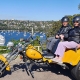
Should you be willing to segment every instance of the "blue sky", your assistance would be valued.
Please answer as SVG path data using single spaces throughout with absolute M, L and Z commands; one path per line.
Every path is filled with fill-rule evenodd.
M 80 12 L 80 10 L 78 10 L 78 6 L 80 2 L 80 0 L 0 0 L 0 19 L 11 19 L 26 20 L 39 20 L 37 21 L 42 20 L 60 20 L 63 16 L 68 15 L 79 14 Z

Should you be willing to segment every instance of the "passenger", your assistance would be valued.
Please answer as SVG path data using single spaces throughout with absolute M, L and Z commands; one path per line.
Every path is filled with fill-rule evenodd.
M 68 41 L 64 41 L 59 43 L 57 48 L 54 54 L 56 55 L 55 58 L 51 59 L 54 61 L 62 63 L 62 58 L 66 49 L 79 48 L 80 48 L 80 16 L 77 16 L 73 18 L 73 22 L 74 28 L 69 31 L 68 34 Z
M 66 17 L 64 17 L 61 19 L 62 25 L 60 29 L 55 36 L 56 37 L 52 37 L 48 38 L 47 49 L 48 52 L 50 52 L 55 44 L 56 43 L 60 41 L 60 38 L 65 40 L 66 41 L 67 40 L 68 32 L 72 27 L 69 25 L 69 18 L 65 16 Z

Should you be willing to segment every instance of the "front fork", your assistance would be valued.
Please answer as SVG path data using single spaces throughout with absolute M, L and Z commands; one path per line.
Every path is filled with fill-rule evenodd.
M 27 61 L 25 62 L 26 70 L 27 74 L 32 76 L 32 78 L 34 78 L 33 71 L 32 72 L 32 67 L 35 65 L 39 67 L 39 68 L 46 67 L 50 67 L 49 63 L 47 62 L 41 62 L 43 61 L 39 62 L 36 62 L 33 60 L 27 58 Z M 30 62 L 31 63 L 28 62 L 29 60 Z

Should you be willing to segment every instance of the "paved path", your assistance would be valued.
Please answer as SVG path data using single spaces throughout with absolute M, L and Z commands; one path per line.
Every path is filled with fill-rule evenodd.
M 37 71 L 32 71 L 34 72 L 34 76 L 35 78 L 30 77 L 32 76 L 28 76 L 25 70 L 25 66 L 22 61 L 18 58 L 10 64 L 12 68 L 13 65 L 12 71 L 14 72 L 9 73 L 11 72 L 7 72 L 2 76 L 4 77 L 0 78 L 0 80 L 75 80 L 73 79 L 72 78 L 72 77 L 69 71 L 67 70 L 63 70 L 63 69 L 59 67 L 60 68 L 56 68 L 48 69 L 48 71 L 43 71 L 41 68 L 42 72 L 39 72 L 37 68 Z M 19 64 L 18 65 L 18 63 L 19 63 Z M 47 69 L 47 68 L 46 67 L 46 69 Z

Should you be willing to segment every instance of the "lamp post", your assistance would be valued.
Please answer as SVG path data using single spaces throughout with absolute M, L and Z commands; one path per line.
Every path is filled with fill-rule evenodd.
M 34 33 L 33 28 L 32 26 L 32 37 Z

